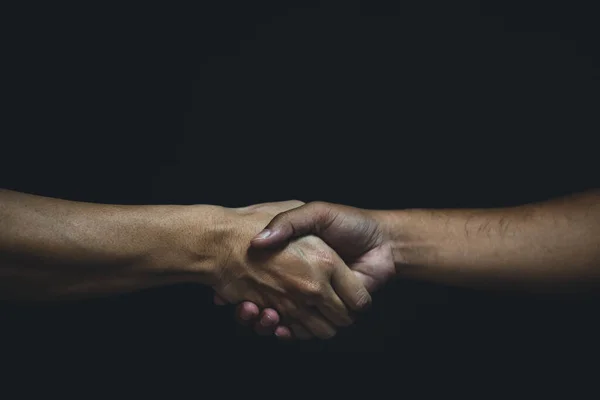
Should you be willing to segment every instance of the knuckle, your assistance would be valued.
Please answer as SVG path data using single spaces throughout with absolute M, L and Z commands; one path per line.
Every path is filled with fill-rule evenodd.
M 337 267 L 337 261 L 333 255 L 326 251 L 318 253 L 319 259 L 319 269 L 327 275 L 331 275 Z
M 325 285 L 323 281 L 319 275 L 313 275 L 311 272 L 310 276 L 293 279 L 292 280 L 291 284 L 294 288 L 294 292 L 299 296 L 298 300 L 303 299 L 307 297 L 310 298 L 315 297 L 321 294 L 325 290 Z
M 307 260 L 313 265 L 312 267 L 315 271 L 320 273 L 324 271 L 328 273 L 332 273 L 335 268 L 337 267 L 340 261 L 337 255 L 327 247 L 323 245 L 320 239 L 315 238 L 315 243 L 311 243 L 311 250 L 310 258 Z
M 309 299 L 315 300 L 321 298 L 323 295 L 324 290 L 324 286 L 322 282 L 314 281 L 306 281 L 302 283 L 302 291 L 305 296 Z

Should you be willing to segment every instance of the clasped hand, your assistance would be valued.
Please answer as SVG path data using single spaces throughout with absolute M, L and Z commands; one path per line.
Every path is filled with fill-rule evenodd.
M 261 334 L 274 333 L 281 338 L 309 339 L 313 337 L 330 338 L 336 333 L 336 328 L 346 326 L 353 322 L 354 312 L 363 310 L 371 304 L 370 293 L 394 276 L 394 265 L 390 248 L 376 219 L 366 211 L 350 207 L 318 202 L 305 205 L 298 201 L 267 203 L 234 210 L 247 221 L 239 231 L 240 251 L 231 251 L 228 265 L 215 287 L 215 304 L 239 304 L 237 314 L 240 321 L 254 324 L 256 331 Z M 261 225 L 267 228 L 258 234 L 256 228 Z

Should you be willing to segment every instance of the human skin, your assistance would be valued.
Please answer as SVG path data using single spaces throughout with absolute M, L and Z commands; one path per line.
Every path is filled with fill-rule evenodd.
M 110 295 L 183 282 L 192 282 L 211 286 L 222 298 L 235 304 L 247 299 L 258 305 L 276 309 L 292 324 L 297 324 L 318 337 L 328 338 L 334 335 L 337 327 L 351 324 L 353 312 L 368 306 L 370 301 L 369 293 L 338 255 L 316 236 L 305 236 L 280 249 L 259 249 L 250 247 L 250 240 L 277 214 L 303 204 L 297 201 L 270 203 L 240 208 L 229 208 L 207 205 L 113 205 L 75 202 L 0 189 L 0 297 L 10 301 L 45 301 L 68 300 Z
M 600 190 L 587 192 L 543 202 L 505 208 L 485 209 L 420 209 L 389 211 L 367 210 L 323 202 L 310 203 L 301 207 L 281 213 L 266 226 L 268 236 L 263 232 L 253 239 L 252 246 L 261 249 L 280 246 L 292 238 L 310 234 L 319 236 L 344 259 L 371 292 L 395 277 L 403 277 L 444 284 L 480 288 L 507 288 L 532 291 L 577 291 L 600 287 Z M 238 307 L 237 316 L 242 321 L 254 323 L 257 332 L 263 334 L 275 331 L 278 336 L 287 338 L 292 336 L 288 328 L 281 324 L 275 309 L 265 309 L 259 319 L 260 306 L 246 301 Z M 301 338 L 311 338 L 310 333 L 304 331 Z

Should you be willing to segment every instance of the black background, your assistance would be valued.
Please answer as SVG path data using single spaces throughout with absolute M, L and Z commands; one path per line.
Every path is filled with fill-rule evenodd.
M 458 1 L 423 2 L 329 1 L 232 2 L 167 9 L 148 5 L 132 8 L 79 6 L 60 9 L 56 5 L 6 11 L 12 22 L 3 42 L 2 187 L 76 200 L 128 204 L 217 204 L 234 207 L 275 200 L 322 200 L 369 208 L 448 207 L 494 207 L 540 200 L 597 186 L 598 164 L 594 146 L 598 131 L 599 62 L 591 2 L 505 1 Z M 593 296 L 550 296 L 481 292 L 399 280 L 376 295 L 374 308 L 355 326 L 342 332 L 333 341 L 284 344 L 256 336 L 234 323 L 231 309 L 212 306 L 210 290 L 196 286 L 180 286 L 60 306 L 26 307 L 2 306 L 2 329 L 12 347 L 82 352 L 101 350 L 122 357 L 135 349 L 186 355 L 212 351 L 389 351 L 437 354 L 440 350 L 521 352 L 547 348 L 570 350 L 572 346 L 591 345 L 596 334 Z

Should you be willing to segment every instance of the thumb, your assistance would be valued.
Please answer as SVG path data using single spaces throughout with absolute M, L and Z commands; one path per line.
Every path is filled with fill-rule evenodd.
M 261 248 L 265 248 L 279 246 L 284 244 L 292 238 L 299 237 L 311 234 L 317 234 L 322 228 L 326 226 L 328 217 L 327 206 L 322 203 L 314 202 L 281 213 L 275 216 L 262 232 L 255 236 L 251 242 L 252 247 Z

